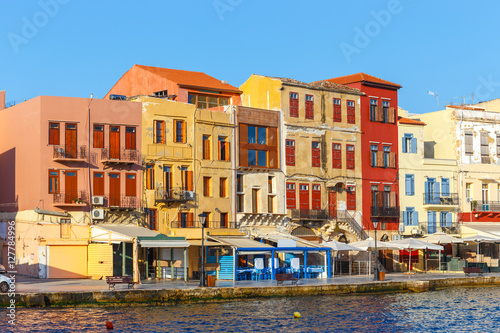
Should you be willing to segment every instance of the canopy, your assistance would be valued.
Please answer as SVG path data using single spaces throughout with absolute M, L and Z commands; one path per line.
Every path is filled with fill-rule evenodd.
M 375 249 L 375 240 L 371 237 L 363 241 L 350 243 L 350 245 L 361 249 L 365 251 L 374 251 Z M 402 248 L 399 245 L 391 244 L 388 242 L 377 241 L 377 250 L 398 250 Z
M 416 250 L 423 249 L 432 250 L 436 250 L 440 251 L 443 250 L 443 246 L 439 245 L 437 245 L 424 241 L 412 238 L 408 238 L 404 239 L 390 242 L 388 242 L 388 244 L 393 245 L 397 247 L 399 247 L 399 249 Z
M 433 234 L 422 239 L 424 240 L 424 241 L 435 244 L 446 244 L 459 243 L 463 243 L 463 241 L 462 240 L 452 236 L 446 234 L 441 232 L 437 232 Z
M 463 243 L 464 242 L 474 242 L 479 243 L 483 242 L 488 243 L 492 243 L 499 242 L 500 244 L 500 238 L 496 238 L 488 236 L 480 235 L 478 233 L 478 235 L 462 238 Z
M 347 244 L 333 240 L 328 242 L 322 243 L 322 246 L 329 247 L 336 251 L 364 251 L 363 249 Z

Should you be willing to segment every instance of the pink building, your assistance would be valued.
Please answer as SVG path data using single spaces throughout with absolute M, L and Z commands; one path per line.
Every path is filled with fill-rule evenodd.
M 36 208 L 58 213 L 68 212 L 72 217 L 71 223 L 87 224 L 125 218 L 123 212 L 140 208 L 141 193 L 141 103 L 122 101 L 64 97 L 40 96 L 3 110 L 4 104 L 0 104 L 0 183 L 2 187 L 0 194 L 1 211 L 12 212 L 32 211 Z

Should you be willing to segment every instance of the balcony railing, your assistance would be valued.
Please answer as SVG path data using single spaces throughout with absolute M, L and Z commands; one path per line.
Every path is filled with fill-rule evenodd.
M 138 150 L 122 149 L 116 149 L 108 147 L 101 149 L 101 163 L 122 163 L 129 164 L 140 163 L 141 156 Z
M 335 213 L 331 214 L 330 215 L 329 210 L 323 210 L 303 209 L 292 209 L 292 219 L 297 219 L 318 220 L 326 220 L 330 218 L 335 218 Z
M 68 191 L 61 191 L 57 194 L 53 194 L 53 201 L 54 205 L 75 205 L 73 206 L 82 205 L 86 205 L 88 202 L 88 196 L 87 192 L 83 191 L 73 190 L 75 191 L 72 190 Z
M 193 191 L 187 191 L 181 188 L 166 188 L 165 186 L 161 186 L 156 188 L 155 195 L 155 200 L 158 202 L 178 202 L 195 201 L 195 195 Z
M 424 203 L 426 205 L 459 205 L 459 198 L 457 193 L 449 193 L 435 192 L 433 193 L 423 193 Z
M 426 221 L 420 221 L 418 225 L 418 229 L 422 230 L 422 234 L 432 234 L 438 232 L 442 232 L 448 234 L 457 234 L 458 232 L 458 222 L 449 222 L 443 223 L 443 225 L 442 226 L 440 222 L 434 222 L 430 224 Z M 406 226 L 409 227 L 413 227 L 411 226 Z
M 205 228 L 220 229 L 235 229 L 239 228 L 239 223 L 237 222 L 229 222 L 215 221 L 212 221 L 208 222 L 208 226 Z M 175 221 L 171 222 L 171 228 L 201 228 L 201 222 L 199 221 Z
M 472 201 L 471 204 L 471 211 L 486 212 L 500 212 L 500 202 L 498 201 Z
M 54 146 L 53 151 L 53 160 L 58 161 L 86 161 L 88 157 L 88 152 L 86 146 L 75 147 L 65 146 Z
M 393 207 L 375 206 L 371 206 L 371 216 L 374 217 L 388 217 L 390 218 L 399 217 L 400 213 L 400 208 L 398 207 Z
M 110 195 L 108 198 L 108 202 L 110 209 L 138 209 L 140 206 L 140 201 L 137 197 L 133 196 Z

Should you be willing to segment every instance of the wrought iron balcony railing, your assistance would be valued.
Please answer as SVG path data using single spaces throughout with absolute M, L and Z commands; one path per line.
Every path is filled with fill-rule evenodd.
M 371 216 L 374 217 L 388 217 L 390 218 L 399 217 L 400 213 L 400 209 L 398 206 L 394 207 L 375 206 L 371 206 Z
M 141 204 L 140 200 L 135 196 L 109 195 L 108 200 L 109 207 L 112 209 L 136 209 L 140 208 L 140 204 Z
M 209 221 L 207 226 L 205 227 L 207 228 L 218 229 L 238 229 L 239 227 L 239 223 L 237 222 L 212 221 Z M 171 228 L 201 228 L 201 222 L 199 221 L 175 221 L 171 222 Z
M 59 193 L 53 194 L 53 201 L 54 205 L 86 205 L 88 202 L 88 196 L 87 192 L 83 191 L 75 190 L 71 190 L 67 191 L 60 191 Z
M 101 162 L 106 163 L 124 163 L 129 164 L 140 163 L 141 156 L 138 150 L 124 149 L 118 149 L 107 147 L 101 149 Z
M 500 202 L 498 201 L 472 201 L 471 204 L 471 211 L 486 212 L 500 212 Z
M 86 161 L 88 157 L 88 152 L 86 146 L 75 147 L 69 146 L 54 146 L 53 151 L 53 160 L 63 160 L 72 161 L 70 160 L 79 161 Z
M 178 202 L 195 201 L 195 195 L 193 191 L 187 191 L 181 188 L 166 188 L 165 186 L 161 186 L 156 188 L 155 195 L 155 200 L 158 202 Z
M 459 200 L 458 193 L 448 193 L 438 192 L 435 192 L 431 193 L 425 193 L 423 194 L 424 204 L 427 205 L 431 204 L 432 205 L 459 205 Z

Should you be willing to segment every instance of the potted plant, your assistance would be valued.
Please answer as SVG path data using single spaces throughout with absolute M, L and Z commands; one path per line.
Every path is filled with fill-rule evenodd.
M 477 206 L 477 201 L 475 200 L 471 202 L 473 203 L 472 204 L 473 210 L 476 210 Z

